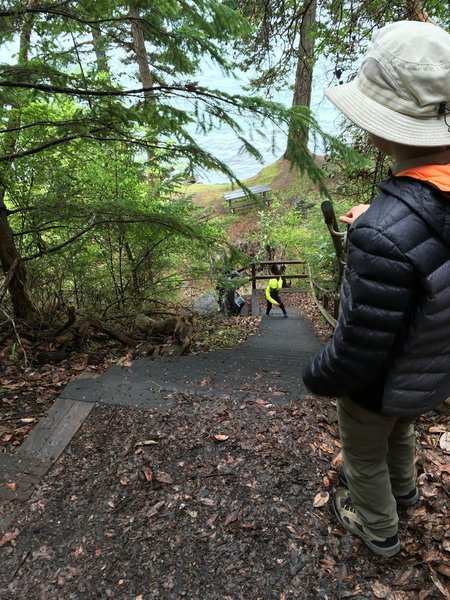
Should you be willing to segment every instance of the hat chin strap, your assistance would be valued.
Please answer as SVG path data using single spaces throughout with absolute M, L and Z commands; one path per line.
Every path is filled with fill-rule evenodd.
M 447 120 L 447 115 L 450 114 L 450 109 L 446 107 L 446 102 L 441 102 L 439 105 L 438 111 L 438 115 L 442 116 L 442 114 L 444 118 L 444 122 L 450 134 L 450 124 Z

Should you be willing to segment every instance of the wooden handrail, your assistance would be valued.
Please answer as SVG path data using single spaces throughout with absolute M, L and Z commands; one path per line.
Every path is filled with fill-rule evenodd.
M 308 278 L 308 274 L 304 273 L 305 274 L 284 274 L 280 275 L 281 277 L 289 279 L 301 279 Z M 274 278 L 274 275 L 254 275 L 256 276 L 252 276 L 252 280 L 269 280 Z
M 261 261 L 257 264 L 262 265 L 271 265 L 275 264 L 279 265 L 294 264 L 306 264 L 306 260 L 279 260 L 275 261 Z
M 251 272 L 252 290 L 256 290 L 256 281 L 261 280 L 267 280 L 271 279 L 275 277 L 273 274 L 269 275 L 256 275 L 256 269 L 257 267 L 273 265 L 307 265 L 306 261 L 302 260 L 277 260 L 273 261 L 261 261 L 257 264 L 253 263 L 251 266 Z M 308 273 L 291 274 L 283 273 L 280 276 L 284 278 L 291 279 L 297 279 L 308 278 Z

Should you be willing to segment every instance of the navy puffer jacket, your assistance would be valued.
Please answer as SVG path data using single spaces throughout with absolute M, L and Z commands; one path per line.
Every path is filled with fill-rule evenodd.
M 341 290 L 341 310 L 333 337 L 322 350 L 308 362 L 302 375 L 306 386 L 316 394 L 349 398 L 367 409 L 389 415 L 412 417 L 434 408 L 450 396 L 450 197 L 428 184 L 406 177 L 388 179 L 380 185 L 381 193 L 366 212 L 357 219 L 349 229 L 347 265 Z

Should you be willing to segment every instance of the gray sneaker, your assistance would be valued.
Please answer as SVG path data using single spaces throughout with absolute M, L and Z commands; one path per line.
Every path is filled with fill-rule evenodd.
M 367 546 L 375 553 L 385 558 L 389 558 L 397 554 L 401 549 L 400 541 L 397 534 L 386 538 L 377 537 L 366 530 L 356 511 L 351 499 L 349 491 L 345 489 L 341 489 L 334 494 L 332 500 L 334 511 L 338 520 L 342 527 L 351 533 L 360 537 Z
M 419 497 L 419 492 L 416 486 L 414 489 L 410 491 L 407 495 L 401 496 L 395 496 L 395 500 L 399 506 L 406 507 L 413 506 L 418 501 Z M 342 465 L 339 469 L 339 477 L 341 484 L 348 488 L 348 484 L 346 475 L 345 470 Z

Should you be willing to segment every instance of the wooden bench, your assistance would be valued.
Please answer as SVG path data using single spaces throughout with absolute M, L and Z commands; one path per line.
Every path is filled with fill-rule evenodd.
M 248 191 L 242 189 L 238 189 L 233 191 L 224 193 L 223 196 L 226 201 L 228 201 L 230 210 L 233 212 L 237 209 L 241 209 L 255 204 L 255 199 L 250 195 Z M 269 205 L 270 203 L 270 197 L 271 187 L 267 185 L 259 185 L 261 186 L 249 187 L 248 189 L 252 195 L 262 197 L 263 202 Z

